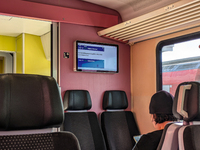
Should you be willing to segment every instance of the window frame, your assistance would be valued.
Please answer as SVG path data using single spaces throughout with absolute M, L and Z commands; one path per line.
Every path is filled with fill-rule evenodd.
M 167 45 L 175 44 L 176 43 L 185 42 L 190 40 L 194 40 L 200 38 L 200 32 L 196 32 L 194 33 L 193 33 L 177 37 L 161 41 L 157 44 L 156 51 L 156 87 L 157 91 L 163 90 L 162 89 L 162 85 L 163 87 L 162 82 L 162 47 L 166 46 Z

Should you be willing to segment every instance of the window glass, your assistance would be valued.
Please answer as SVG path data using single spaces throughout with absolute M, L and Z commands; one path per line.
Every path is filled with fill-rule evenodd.
M 163 46 L 161 50 L 162 50 L 161 54 L 162 62 L 162 89 L 167 91 L 171 93 L 173 96 L 175 93 L 175 91 L 179 83 L 187 81 L 199 81 L 200 83 L 200 38 L 192 40 L 191 40 L 172 44 Z

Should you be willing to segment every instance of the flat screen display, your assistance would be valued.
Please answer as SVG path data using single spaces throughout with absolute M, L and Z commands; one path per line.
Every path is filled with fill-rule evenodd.
M 75 41 L 75 48 L 74 53 L 75 51 L 74 57 L 75 55 L 74 62 L 74 70 L 77 71 L 87 72 L 112 73 L 118 73 L 118 45 L 113 44 L 101 43 L 92 42 L 80 41 Z

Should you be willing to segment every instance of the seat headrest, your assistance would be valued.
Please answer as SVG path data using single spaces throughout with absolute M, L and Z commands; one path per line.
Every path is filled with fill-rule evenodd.
M 126 109 L 128 106 L 128 102 L 127 97 L 125 91 L 115 90 L 109 90 L 111 91 L 106 91 L 104 92 L 103 103 L 103 108 L 104 110 L 109 109 Z
M 188 122 L 191 121 L 200 121 L 200 83 L 196 82 L 184 82 L 180 84 L 179 84 L 176 90 L 173 106 L 173 113 L 176 118 L 181 119 Z
M 55 80 L 51 77 L 35 75 L 21 74 L 0 74 L 0 130 L 18 130 L 35 129 L 39 129 L 49 127 L 58 127 L 62 124 L 63 120 L 63 109 L 62 102 L 58 86 Z
M 90 109 L 92 105 L 90 95 L 88 91 L 86 90 L 68 90 L 65 92 L 64 99 L 64 110 L 88 110 Z

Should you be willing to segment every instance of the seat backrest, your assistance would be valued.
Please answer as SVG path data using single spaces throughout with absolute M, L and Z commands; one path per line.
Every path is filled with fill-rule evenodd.
M 168 127 L 167 125 L 166 128 L 166 132 L 163 132 L 163 134 L 159 145 L 157 150 L 168 150 L 169 148 L 172 150 L 178 150 L 176 149 L 183 150 L 193 150 L 200 149 L 199 142 L 200 142 L 199 138 L 200 138 L 199 134 L 200 132 L 200 126 L 196 125 L 188 125 L 190 124 L 194 124 L 190 122 L 193 121 L 197 121 L 197 123 L 200 119 L 200 112 L 199 107 L 200 109 L 199 98 L 199 90 L 200 84 L 197 82 L 184 82 L 180 84 L 179 85 L 176 91 L 173 104 L 173 113 L 176 118 L 183 120 L 183 125 L 176 125 L 172 124 Z
M 178 138 L 178 132 L 179 130 L 182 126 L 180 124 L 170 123 L 166 125 L 163 131 L 162 136 L 160 140 L 159 144 L 157 148 L 157 150 L 177 150 L 179 149 Z
M 181 128 L 180 129 L 178 135 L 179 133 L 179 150 L 199 150 L 200 148 L 200 125 L 187 125 L 189 126 L 184 126 Z
M 163 131 L 163 133 L 161 139 L 157 148 L 157 150 L 169 150 L 167 149 L 173 150 L 177 150 L 179 149 L 178 134 L 180 128 L 182 127 L 183 123 L 179 122 L 174 122 L 176 123 L 171 123 L 166 125 Z M 179 90 L 176 90 L 176 93 L 174 98 L 172 111 L 174 116 L 179 119 L 182 119 L 182 117 L 177 111 L 177 109 L 178 105 L 177 105 L 179 98 Z
M 196 124 L 200 124 L 200 83 L 198 82 L 184 82 L 180 84 L 179 84 L 178 88 L 177 88 L 175 97 L 179 97 L 177 102 L 176 102 L 174 107 L 178 106 L 180 107 L 177 112 L 176 114 L 175 112 L 176 117 L 183 118 L 184 124 L 188 124 L 188 125 L 181 127 L 178 134 L 179 145 L 179 149 L 182 150 L 195 150 L 200 149 L 200 144 L 199 146 L 200 140 L 200 125 L 193 125 L 194 123 Z
M 170 150 L 184 149 L 183 143 L 183 137 L 181 137 L 181 135 L 186 127 L 187 126 L 183 126 L 189 123 L 188 122 L 196 117 L 198 117 L 194 115 L 198 114 L 198 109 L 193 105 L 196 105 L 198 101 L 198 84 L 200 83 L 194 82 L 184 82 L 180 84 L 179 84 L 176 90 L 176 92 L 174 98 L 173 107 L 172 112 L 173 110 L 173 115 L 180 120 L 184 120 L 182 124 L 180 125 L 171 124 L 170 126 L 166 126 L 164 130 L 163 134 L 158 147 L 157 150 L 168 150 L 170 146 Z M 192 86 L 192 91 L 191 89 Z
M 104 134 L 108 150 L 130 150 L 134 147 L 135 143 L 133 136 L 139 135 L 140 133 L 139 131 L 132 112 L 130 111 L 124 111 L 128 106 L 128 102 L 126 94 L 124 91 L 118 91 L 114 90 L 116 91 L 105 91 L 103 99 L 103 109 L 107 111 L 106 111 L 101 114 L 101 120 L 102 130 Z M 110 111 L 107 110 L 112 110 Z
M 71 133 L 52 132 L 48 131 L 42 134 L 42 129 L 49 128 L 55 128 L 60 127 L 63 121 L 63 107 L 61 98 L 57 83 L 52 77 L 42 76 L 37 75 L 17 74 L 0 74 L 0 144 L 0 149 L 44 149 L 61 150 L 66 148 L 70 150 L 79 150 L 80 148 L 77 138 Z M 32 133 L 28 132 L 33 129 Z
M 88 91 L 84 90 L 68 90 L 65 92 L 64 99 L 64 109 L 68 112 L 65 112 L 65 114 L 63 128 L 64 131 L 69 131 L 75 134 L 79 141 L 81 148 L 81 150 L 106 150 L 106 147 L 104 139 L 98 120 L 97 116 L 95 112 L 87 112 L 91 107 L 92 105 L 90 95 Z

